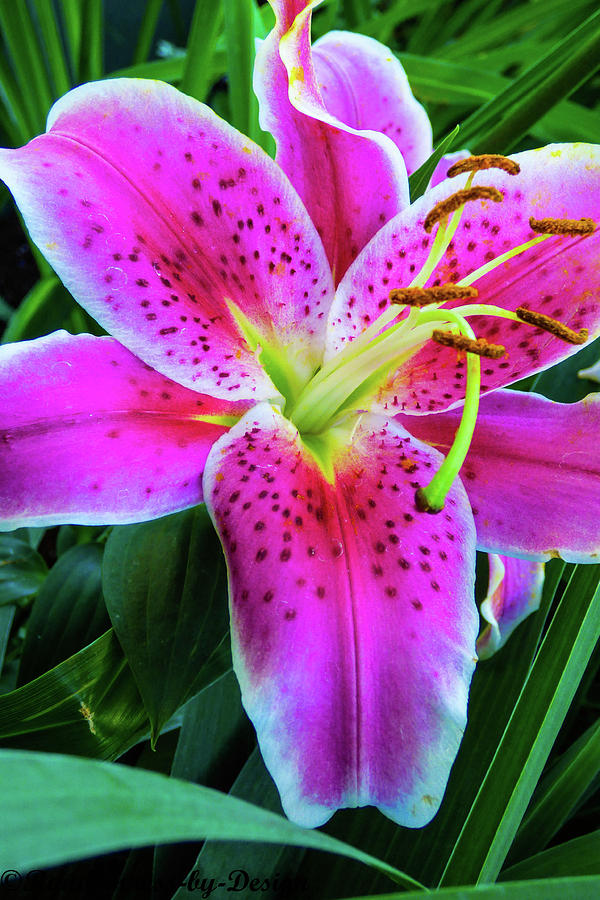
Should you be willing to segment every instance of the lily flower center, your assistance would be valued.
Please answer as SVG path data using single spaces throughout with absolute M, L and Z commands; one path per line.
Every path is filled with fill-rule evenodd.
M 318 371 L 286 407 L 285 414 L 296 426 L 306 444 L 323 461 L 328 454 L 322 452 L 328 434 L 342 430 L 349 413 L 366 410 L 386 379 L 430 341 L 454 348 L 467 357 L 465 397 L 461 421 L 450 452 L 428 486 L 418 491 L 415 502 L 418 509 L 430 512 L 439 511 L 464 461 L 472 439 L 478 413 L 481 379 L 480 357 L 497 358 L 505 354 L 505 348 L 477 338 L 467 320 L 471 316 L 495 316 L 531 325 L 570 343 L 581 344 L 587 339 L 587 331 L 575 332 L 567 326 L 541 313 L 520 307 L 514 312 L 490 304 L 473 302 L 478 293 L 473 285 L 482 277 L 508 260 L 557 235 L 586 236 L 596 230 L 593 220 L 529 219 L 534 237 L 489 261 L 457 283 L 425 288 L 427 282 L 443 258 L 456 231 L 466 204 L 475 201 L 502 202 L 504 196 L 494 187 L 471 185 L 476 171 L 494 166 L 516 175 L 519 165 L 503 156 L 471 157 L 454 165 L 452 174 L 471 171 L 465 187 L 436 205 L 425 218 L 424 227 L 427 232 L 438 226 L 428 257 L 410 285 L 390 291 L 390 304 L 372 324 Z M 443 308 L 443 304 L 463 299 L 470 303 L 451 309 Z

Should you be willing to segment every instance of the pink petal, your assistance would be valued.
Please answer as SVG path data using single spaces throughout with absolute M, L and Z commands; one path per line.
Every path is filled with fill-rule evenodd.
M 276 26 L 261 46 L 256 58 L 254 87 L 259 100 L 262 127 L 272 133 L 277 143 L 277 161 L 294 184 L 319 231 L 337 282 L 363 247 L 382 225 L 409 203 L 408 184 L 405 164 L 399 151 L 390 139 L 378 132 L 357 130 L 328 112 L 320 92 L 311 54 L 310 39 L 311 4 L 301 0 L 270 0 L 277 17 Z
M 454 163 L 472 156 L 468 150 L 459 150 L 442 156 L 435 169 L 431 178 L 429 188 L 433 188 L 446 179 L 448 170 Z
M 37 340 L 0 346 L 0 505 L 3 530 L 29 525 L 49 525 L 68 522 L 83 524 L 115 524 L 149 519 L 199 503 L 202 499 L 201 476 L 209 449 L 227 428 L 199 421 L 199 415 L 240 415 L 248 405 L 215 401 L 178 385 L 149 368 L 112 338 L 57 332 Z
M 233 653 L 244 704 L 255 726 L 264 759 L 278 787 L 286 814 L 305 827 L 323 824 L 338 807 L 375 805 L 398 823 L 419 827 L 431 819 L 439 806 L 465 724 L 468 687 L 473 670 L 477 617 L 473 601 L 474 533 L 467 498 L 459 481 L 452 489 L 447 509 L 440 517 L 417 512 L 414 503 L 415 488 L 428 479 L 431 466 L 439 464 L 439 453 L 413 440 L 402 428 L 379 417 L 365 417 L 356 427 L 351 444 L 341 439 L 331 456 L 336 483 L 328 481 L 292 425 L 270 406 L 263 404 L 251 411 L 212 449 L 205 472 L 205 496 L 226 552 L 230 581 Z
M 311 51 L 318 84 L 325 107 L 330 114 L 354 129 L 377 131 L 388 135 L 401 152 L 409 175 L 432 154 L 432 128 L 425 110 L 414 97 L 402 65 L 389 48 L 372 38 L 351 32 L 332 31 L 316 41 Z
M 326 315 L 332 290 L 331 274 L 320 241 L 297 195 L 273 161 L 206 107 L 165 84 L 145 80 L 119 79 L 85 85 L 64 96 L 50 111 L 49 132 L 17 151 L 0 151 L 0 174 L 12 191 L 34 239 L 73 294 L 103 326 L 144 361 L 180 384 L 230 400 L 271 397 L 278 395 L 234 321 L 225 302 L 232 300 L 264 335 L 265 341 L 285 350 L 285 359 L 306 378 L 320 362 Z
M 600 552 L 600 394 L 593 394 L 578 403 L 560 404 L 535 394 L 504 390 L 482 399 L 473 441 L 461 472 L 473 509 L 477 531 L 478 547 L 493 552 L 542 560 L 558 556 L 570 562 L 594 562 Z M 397 417 L 415 435 L 445 453 L 452 442 L 460 416 L 460 410 L 422 417 Z
M 486 597 L 480 608 L 482 615 L 488 623 L 477 642 L 477 652 L 480 659 L 488 658 L 504 645 L 517 626 L 529 615 L 539 608 L 544 584 L 545 564 L 489 553 L 489 583 Z
M 591 144 L 554 145 L 515 155 L 522 172 L 515 177 L 495 169 L 476 174 L 475 184 L 496 186 L 505 194 L 503 203 L 476 200 L 466 205 L 457 233 L 444 259 L 427 284 L 457 282 L 492 258 L 534 237 L 529 225 L 529 216 L 577 219 L 584 217 L 598 218 L 600 199 L 600 149 Z M 560 320 L 574 329 L 589 328 L 591 340 L 600 330 L 600 227 L 593 235 L 581 238 L 553 237 L 501 265 L 474 283 L 480 295 L 473 302 L 490 303 L 513 311 L 522 304 Z M 326 358 L 331 357 L 372 323 L 389 304 L 389 290 L 409 285 L 427 259 L 434 236 L 425 234 L 423 220 L 434 204 L 465 186 L 465 176 L 458 176 L 435 187 L 382 229 L 356 261 L 339 286 L 331 311 Z M 464 362 L 455 351 L 430 342 L 390 376 L 378 399 L 382 409 L 396 408 L 416 412 L 438 411 L 456 404 L 464 397 Z M 500 318 L 478 316 L 469 320 L 477 335 L 506 348 L 507 353 L 498 360 L 484 359 L 482 366 L 482 392 L 490 391 L 543 369 L 573 354 L 578 348 L 534 327 Z

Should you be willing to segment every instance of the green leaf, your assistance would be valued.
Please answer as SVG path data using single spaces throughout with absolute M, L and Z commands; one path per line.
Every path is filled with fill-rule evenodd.
M 27 4 L 23 2 L 0 3 L 0 28 L 10 56 L 16 80 L 19 86 L 21 102 L 27 117 L 31 137 L 43 129 L 46 115 L 52 101 L 52 93 L 43 56 Z
M 590 6 L 589 0 L 533 0 L 533 2 L 521 3 L 498 16 L 483 29 L 477 21 L 464 35 L 459 36 L 438 51 L 440 56 L 450 59 L 473 59 L 485 49 L 505 46 L 514 40 L 520 40 L 524 37 L 539 39 L 549 32 L 553 37 L 566 31 L 569 26 L 580 20 Z
M 600 720 L 584 733 L 557 761 L 535 793 L 529 810 L 518 832 L 509 857 L 509 862 L 531 856 L 545 847 L 579 804 L 596 777 L 600 772 Z
M 79 76 L 81 81 L 92 81 L 101 79 L 104 71 L 103 56 L 104 34 L 103 0 L 79 0 L 84 10 L 81 19 L 81 37 L 79 67 Z
M 74 78 L 74 83 L 79 83 L 84 79 L 80 77 L 80 67 L 82 32 L 83 28 L 84 4 L 79 0 L 60 0 L 60 4 L 62 15 L 62 22 L 65 35 L 69 54 L 69 58 Z
M 222 27 L 223 13 L 221 0 L 196 0 L 187 49 L 187 54 L 184 66 L 180 87 L 183 92 L 201 101 L 205 102 L 211 83 L 210 79 L 211 63 L 217 39 Z
M 500 877 L 500 881 L 559 876 L 600 875 L 600 829 L 591 833 L 551 848 L 519 863 L 502 872 Z
M 243 842 L 223 843 L 218 841 L 206 840 L 184 883 L 175 894 L 171 900 L 185 900 L 191 884 L 196 880 L 209 879 L 215 873 L 228 873 L 226 892 L 234 893 L 243 900 L 248 900 L 255 892 L 249 886 L 250 878 L 264 873 L 263 877 L 276 874 L 279 882 L 289 884 L 300 883 L 303 854 L 298 848 L 267 843 L 256 846 Z M 242 769 L 231 790 L 231 795 L 251 803 L 258 804 L 263 809 L 281 814 L 281 804 L 277 790 L 264 765 L 259 750 L 255 749 Z M 253 873 L 247 879 L 244 872 Z
M 254 731 L 241 706 L 239 686 L 233 672 L 229 672 L 186 705 L 171 771 L 172 776 L 220 790 L 227 791 L 235 774 L 239 772 L 256 744 Z M 171 883 L 173 891 L 182 880 L 173 873 L 185 873 L 189 868 L 189 847 L 161 846 L 156 848 L 153 870 L 154 881 L 163 884 Z M 243 795 L 241 799 L 252 799 Z
M 135 682 L 112 629 L 82 650 L 34 681 L 0 697 L 0 740 L 4 746 L 66 752 L 80 755 L 113 759 L 137 742 L 148 732 L 149 724 Z
M 310 847 L 342 855 L 376 868 L 397 883 L 415 888 L 422 887 L 390 865 L 317 831 L 302 828 L 279 816 L 213 790 L 153 773 L 116 764 L 65 756 L 0 750 L 0 795 L 3 801 L 3 817 L 11 825 L 2 842 L 2 865 L 20 870 L 52 865 L 124 848 L 159 843 L 202 839 L 259 841 Z
M 531 129 L 532 123 L 537 121 L 560 100 L 565 98 L 593 75 L 600 67 L 600 10 L 590 16 L 577 28 L 572 31 L 537 63 L 512 82 L 506 89 L 475 112 L 461 125 L 463 141 L 474 153 L 488 151 L 492 148 L 498 152 L 508 152 L 517 140 Z
M 258 102 L 252 86 L 255 51 L 255 38 L 265 36 L 260 29 L 262 24 L 253 0 L 223 0 L 225 34 L 227 49 L 227 74 L 229 89 L 229 98 L 231 114 L 230 121 L 232 125 L 258 143 L 262 143 L 263 133 L 260 128 L 258 120 Z
M 0 534 L 0 605 L 9 604 L 35 594 L 43 583 L 48 573 L 47 567 L 42 557 L 25 541 L 11 534 Z
M 104 633 L 110 626 L 101 591 L 101 577 L 102 547 L 97 544 L 88 544 L 75 547 L 65 553 L 52 568 L 36 597 L 28 623 L 19 672 L 19 685 L 32 681 L 76 653 Z
M 45 53 L 53 80 L 53 98 L 59 97 L 70 90 L 73 85 L 69 74 L 57 17 L 52 3 L 47 0 L 34 0 L 35 8 L 40 27 L 40 32 L 45 48 Z
M 424 194 L 435 169 L 440 160 L 445 153 L 449 152 L 461 128 L 457 125 L 438 145 L 428 159 L 414 172 L 409 176 L 410 200 L 411 204 Z
M 145 62 L 150 53 L 154 36 L 163 4 L 163 0 L 146 0 L 142 21 L 138 32 L 138 36 L 133 58 L 133 64 Z
M 497 877 L 576 690 L 600 633 L 600 571 L 598 566 L 578 566 L 574 571 L 535 660 L 497 750 L 454 848 L 441 881 L 442 885 L 492 881 Z
M 228 629 L 226 567 L 217 536 L 204 506 L 138 525 L 116 526 L 108 537 L 103 568 L 103 588 L 109 615 L 135 677 L 152 725 L 153 741 L 174 711 L 206 685 L 206 673 L 203 668 Z
M 2 669 L 9 639 L 14 616 L 16 609 L 16 605 L 5 605 L 0 607 L 0 672 Z
M 6 343 L 32 339 L 52 332 L 64 327 L 72 333 L 85 332 L 95 334 L 103 333 L 99 326 L 77 305 L 68 291 L 56 277 L 53 275 L 39 280 L 28 293 L 10 319 L 0 343 Z
M 600 892 L 600 878 L 592 877 L 584 878 L 553 878 L 536 881 L 508 882 L 500 884 L 441 889 L 434 893 L 443 900 L 596 900 Z M 406 893 L 381 894 L 366 896 L 346 898 L 346 900 L 422 900 L 423 894 L 411 891 Z

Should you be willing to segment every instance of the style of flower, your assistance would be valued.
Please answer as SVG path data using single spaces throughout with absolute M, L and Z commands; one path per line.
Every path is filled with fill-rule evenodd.
M 416 146 L 414 167 L 430 149 L 430 128 L 407 90 L 397 105 L 401 69 L 388 51 L 357 35 L 325 37 L 310 58 L 310 4 L 272 0 L 278 24 L 259 52 L 256 80 L 263 122 L 276 135 L 279 165 L 205 107 L 162 83 L 119 79 L 82 86 L 58 101 L 49 115 L 48 132 L 21 149 L 0 151 L 0 169 L 35 240 L 71 292 L 114 338 L 60 333 L 0 350 L 0 504 L 6 528 L 53 523 L 121 523 L 148 519 L 205 501 L 222 541 L 228 563 L 234 664 L 245 706 L 289 817 L 307 826 L 321 825 L 339 807 L 372 804 L 401 824 L 421 827 L 437 811 L 465 725 L 478 622 L 473 596 L 475 547 L 540 561 L 556 555 L 576 561 L 594 558 L 600 545 L 599 410 L 596 398 L 564 406 L 534 395 L 499 389 L 568 355 L 600 331 L 598 233 L 588 216 L 599 206 L 600 151 L 589 145 L 553 146 L 507 158 L 487 156 L 457 163 L 448 177 L 410 207 L 403 154 L 385 131 Z M 361 119 L 381 108 L 376 131 Z M 362 94 L 373 70 L 379 93 Z M 351 96 L 357 119 L 347 123 Z

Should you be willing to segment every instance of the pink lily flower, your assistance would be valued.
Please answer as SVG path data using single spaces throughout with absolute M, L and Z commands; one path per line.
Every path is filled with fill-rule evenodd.
M 281 167 L 204 106 L 161 83 L 126 79 L 85 85 L 58 101 L 49 115 L 48 132 L 21 149 L 0 151 L 0 170 L 35 240 L 71 292 L 113 337 L 72 336 L 62 333 L 0 349 L 0 506 L 7 529 L 31 524 L 132 522 L 206 502 L 223 544 L 229 572 L 233 658 L 244 702 L 288 817 L 309 827 L 323 824 L 338 807 L 374 805 L 400 824 L 420 827 L 433 818 L 464 731 L 479 620 L 473 598 L 475 547 L 532 558 L 592 559 L 600 547 L 599 412 L 595 399 L 567 406 L 501 388 L 566 357 L 600 330 L 598 233 L 588 218 L 599 200 L 600 149 L 589 145 L 554 146 L 506 158 L 475 159 L 409 207 L 405 161 L 397 145 L 380 131 L 364 131 L 341 120 L 343 81 L 329 80 L 327 110 L 311 63 L 309 5 L 274 1 L 279 23 L 262 48 L 256 77 L 263 118 L 275 130 Z M 326 56 L 333 71 L 345 53 L 338 39 Z
M 477 641 L 477 653 L 480 660 L 488 658 L 504 645 L 517 626 L 527 617 L 539 608 L 542 596 L 545 574 L 545 563 L 514 558 L 491 553 L 488 557 L 489 565 L 489 578 L 487 594 L 480 607 L 481 613 L 487 624 Z

